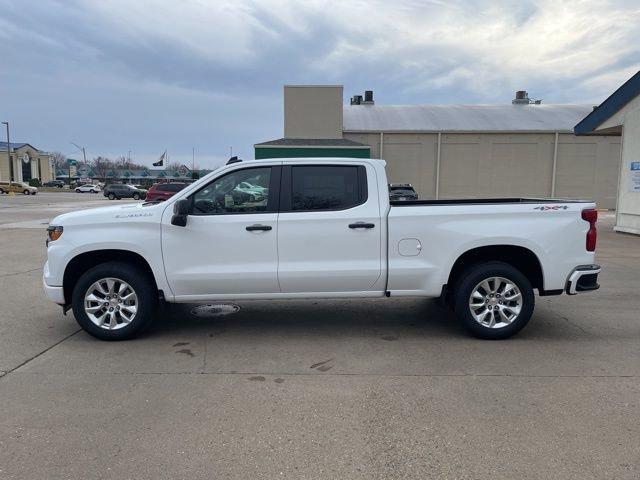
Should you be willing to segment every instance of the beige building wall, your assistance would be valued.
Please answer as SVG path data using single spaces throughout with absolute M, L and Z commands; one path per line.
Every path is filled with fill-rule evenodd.
M 343 113 L 343 89 L 342 85 L 330 86 L 307 86 L 285 85 L 284 90 L 284 138 L 321 139 L 342 139 Z
M 32 178 L 37 178 L 44 182 L 55 179 L 55 173 L 51 163 L 50 156 L 46 153 L 35 149 L 27 145 L 23 147 L 18 149 L 13 149 L 11 153 L 13 163 L 14 181 L 27 181 L 23 176 L 23 159 L 26 154 L 28 158 L 27 167 Z M 9 181 L 10 169 L 8 159 L 8 153 L 4 151 L 0 153 L 0 181 Z
M 450 134 L 442 133 L 441 137 L 440 160 L 439 198 L 462 198 L 527 196 L 552 197 L 555 133 L 541 134 Z M 555 197 L 596 199 L 600 208 L 615 209 L 620 145 L 620 137 L 577 137 L 571 134 L 559 134 L 556 164 Z M 385 133 L 382 138 L 379 133 L 345 133 L 345 138 L 371 145 L 371 157 L 382 157 L 387 161 L 389 178 L 392 183 L 412 183 L 422 199 L 436 198 L 436 169 L 438 150 L 438 135 L 434 133 Z M 382 156 L 380 152 L 381 139 L 383 144 Z
M 569 134 L 562 134 L 559 140 L 556 179 L 556 197 L 595 199 L 599 208 L 614 209 L 616 205 L 617 185 L 619 170 L 620 148 L 620 137 L 609 137 L 605 136 L 593 137 L 579 137 Z

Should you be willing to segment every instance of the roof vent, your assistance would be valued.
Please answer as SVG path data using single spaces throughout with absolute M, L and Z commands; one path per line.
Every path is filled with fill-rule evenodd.
M 529 92 L 521 90 L 523 91 L 516 91 L 515 97 L 512 101 L 512 104 L 522 104 L 526 105 L 531 104 L 539 104 L 543 103 L 541 99 L 537 100 L 533 99 L 529 99 L 528 93 Z
M 362 95 L 355 95 L 351 97 L 350 102 L 351 105 L 373 105 L 374 103 L 373 94 L 373 90 L 366 90 L 364 93 L 364 99 Z

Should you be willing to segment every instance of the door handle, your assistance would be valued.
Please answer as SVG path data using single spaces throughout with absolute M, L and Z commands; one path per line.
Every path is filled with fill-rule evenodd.
M 249 231 L 268 231 L 272 230 L 272 227 L 268 225 L 262 225 L 256 224 L 254 225 L 246 226 L 246 230 Z
M 375 224 L 371 223 L 360 222 L 356 222 L 356 223 L 349 224 L 349 228 L 352 229 L 370 229 L 375 227 Z

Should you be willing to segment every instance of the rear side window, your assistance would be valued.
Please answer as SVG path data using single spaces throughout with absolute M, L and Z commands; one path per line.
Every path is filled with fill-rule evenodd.
M 364 166 L 317 165 L 319 166 L 291 166 L 291 211 L 343 210 L 365 203 L 367 196 L 366 171 Z
M 173 192 L 177 192 L 181 190 L 186 186 L 182 184 L 169 184 L 168 187 L 168 191 Z

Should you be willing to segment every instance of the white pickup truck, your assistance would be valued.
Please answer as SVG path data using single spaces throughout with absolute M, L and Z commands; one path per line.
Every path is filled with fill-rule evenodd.
M 597 210 L 594 203 L 582 201 L 515 198 L 476 200 L 437 200 L 390 202 L 384 160 L 343 158 L 303 158 L 231 162 L 160 203 L 140 203 L 72 212 L 54 218 L 48 228 L 47 254 L 43 280 L 47 298 L 73 311 L 77 321 L 88 333 L 105 340 L 128 339 L 153 322 L 159 302 L 197 303 L 224 300 L 354 297 L 440 297 L 455 310 L 456 316 L 471 333 L 482 338 L 507 338 L 525 327 L 533 312 L 535 288 L 540 295 L 574 294 L 597 289 L 600 267 L 594 264 Z

